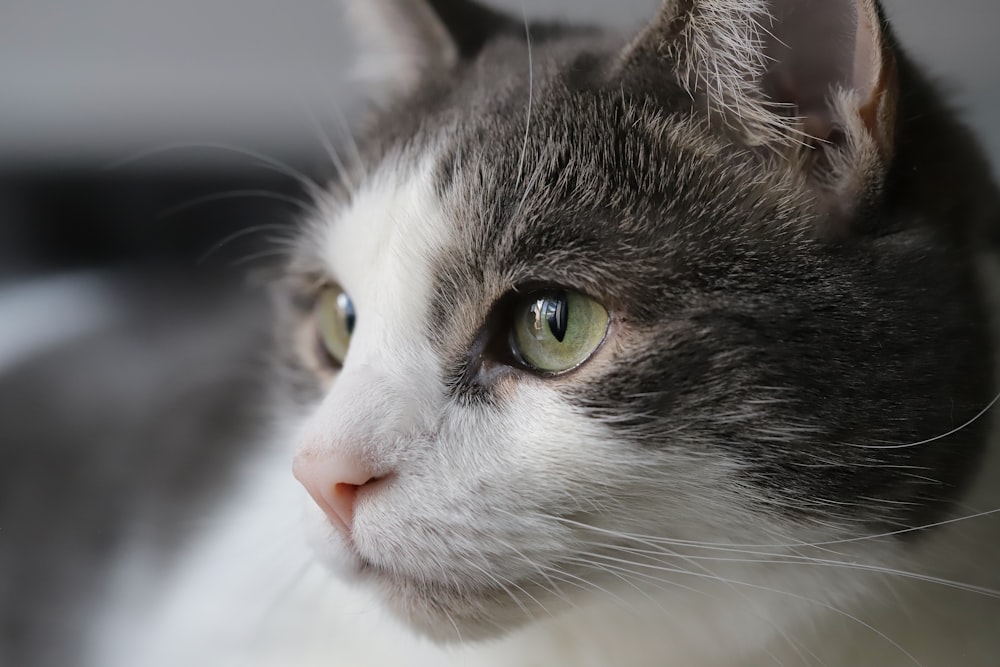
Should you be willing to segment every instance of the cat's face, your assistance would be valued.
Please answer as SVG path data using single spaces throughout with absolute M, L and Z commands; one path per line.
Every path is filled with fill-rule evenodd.
M 791 129 L 760 100 L 778 84 L 729 90 L 748 106 L 740 124 L 706 92 L 696 43 L 741 21 L 731 3 L 694 3 L 732 12 L 732 25 L 682 25 L 706 20 L 707 11 L 678 20 L 670 3 L 638 39 L 618 41 L 595 32 L 539 26 L 529 54 L 522 26 L 458 2 L 481 21 L 459 34 L 449 23 L 454 3 L 371 3 L 388 16 L 424 11 L 431 27 L 406 34 L 415 42 L 433 36 L 392 102 L 361 147 L 358 162 L 309 225 L 292 270 L 305 306 L 295 328 L 300 364 L 314 390 L 299 437 L 296 473 L 314 497 L 314 542 L 320 559 L 379 588 L 391 609 L 436 638 L 489 635 L 530 619 L 531 612 L 571 604 L 585 591 L 636 585 L 656 565 L 636 553 L 665 543 L 678 552 L 695 543 L 781 545 L 839 540 L 930 522 L 961 490 L 982 440 L 977 425 L 929 446 L 899 447 L 948 432 L 969 419 L 989 400 L 986 334 L 969 264 L 953 241 L 889 199 L 895 102 L 883 103 L 898 85 L 868 3 L 837 2 L 858 32 L 853 95 L 830 96 L 830 108 L 811 109 L 815 94 L 796 99 L 806 130 L 831 143 L 802 158 L 795 148 L 772 149 L 773 133 Z M 659 566 L 694 568 L 662 551 Z M 822 69 L 844 87 L 838 67 Z M 857 54 L 874 59 L 868 72 Z

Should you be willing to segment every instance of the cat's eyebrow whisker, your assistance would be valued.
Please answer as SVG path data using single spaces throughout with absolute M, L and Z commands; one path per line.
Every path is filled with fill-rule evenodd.
M 311 108 L 309 104 L 303 101 L 302 107 L 310 125 L 319 140 L 338 175 L 338 179 L 342 181 L 352 195 L 358 191 L 358 185 L 351 180 L 350 172 L 347 165 L 342 159 L 319 120 Z
M 282 232 L 287 231 L 285 226 L 278 224 L 261 224 L 244 228 L 236 231 L 228 235 L 221 240 L 214 244 L 204 253 L 198 259 L 196 264 L 201 265 L 208 261 L 214 254 L 222 249 L 229 244 L 241 238 L 260 232 L 275 231 Z M 287 238 L 278 238 L 272 237 L 267 240 L 269 245 L 291 249 L 295 247 L 293 239 Z
M 531 175 L 524 186 L 524 192 L 517 205 L 509 216 L 511 220 L 515 220 L 520 216 L 525 204 L 544 174 L 545 168 L 545 163 L 539 159 L 532 171 Z
M 256 262 L 260 260 L 272 257 L 289 257 L 293 250 L 289 248 L 280 249 L 276 248 L 249 254 L 230 263 L 230 268 L 235 268 Z
M 345 138 L 345 141 L 349 149 L 353 154 L 353 158 L 358 167 L 364 170 L 368 170 L 358 142 L 349 123 L 348 122 L 339 104 L 334 101 L 332 107 L 336 119 Z
M 532 39 L 531 40 L 530 25 L 527 16 L 524 0 L 522 0 L 521 5 L 522 18 L 524 23 L 528 62 L 529 74 L 528 81 L 529 89 L 528 93 L 527 114 L 524 137 L 521 154 L 519 159 L 518 170 L 515 186 L 520 186 L 529 140 L 531 126 L 534 91 L 534 75 Z
M 265 199 L 290 204 L 300 209 L 303 213 L 321 215 L 321 211 L 315 204 L 296 196 L 270 190 L 260 189 L 243 189 L 227 191 L 200 196 L 170 207 L 157 214 L 156 219 L 161 221 L 206 204 L 236 199 Z
M 168 153 L 186 150 L 212 150 L 231 153 L 255 160 L 271 170 L 288 177 L 300 184 L 312 197 L 318 200 L 323 200 L 327 195 L 325 191 L 318 183 L 290 165 L 273 157 L 251 149 L 221 142 L 175 142 L 140 151 L 105 165 L 105 170 L 111 171 L 123 168 L 131 164 Z

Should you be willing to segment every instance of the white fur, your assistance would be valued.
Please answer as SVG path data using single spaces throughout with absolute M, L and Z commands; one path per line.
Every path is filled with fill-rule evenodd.
M 356 510 L 354 540 L 360 552 L 406 581 L 455 582 L 476 591 L 496 577 L 509 583 L 510 595 L 449 600 L 456 625 L 430 613 L 414 593 L 374 596 L 311 565 L 299 579 L 296 573 L 313 559 L 298 526 L 303 505 L 318 558 L 350 570 L 357 561 L 295 484 L 289 471 L 294 437 L 262 452 L 227 503 L 180 561 L 166 565 L 136 542 L 108 593 L 108 614 L 87 663 L 93 667 L 193 665 L 372 666 L 631 666 L 751 667 L 769 665 L 990 667 L 1000 647 L 988 628 L 1000 611 L 1000 602 L 987 596 L 860 570 L 877 562 L 958 580 L 998 561 L 957 562 L 956 554 L 985 554 L 991 519 L 955 523 L 910 552 L 890 540 L 847 541 L 821 548 L 795 547 L 796 542 L 850 539 L 846 529 L 805 532 L 779 519 L 751 513 L 724 457 L 628 453 L 601 423 L 582 417 L 544 381 L 524 380 L 512 386 L 499 406 L 463 406 L 447 400 L 439 361 L 426 339 L 435 257 L 450 250 L 457 211 L 432 187 L 433 156 L 412 162 L 395 155 L 332 221 L 322 221 L 319 251 L 331 274 L 354 297 L 359 321 L 344 370 L 306 425 L 289 428 L 308 447 L 347 447 L 398 474 L 391 484 L 363 496 Z M 671 547 L 680 552 L 622 578 L 571 563 L 621 530 L 650 535 L 634 547 L 655 550 L 664 538 L 706 541 L 724 525 L 732 545 L 769 543 L 759 547 Z M 537 620 L 503 639 L 461 647 L 440 647 L 417 637 L 383 612 L 403 602 L 417 624 L 441 636 L 478 634 L 494 622 L 512 626 L 529 615 Z M 970 502 L 980 510 L 1000 507 L 994 481 L 1000 477 L 997 447 Z M 573 509 L 590 512 L 593 529 L 546 519 L 543 515 Z M 615 358 L 610 344 L 577 377 L 580 382 Z M 783 561 L 774 565 L 732 562 L 742 558 Z M 478 604 L 483 617 L 460 617 Z M 996 587 L 996 573 L 978 583 Z

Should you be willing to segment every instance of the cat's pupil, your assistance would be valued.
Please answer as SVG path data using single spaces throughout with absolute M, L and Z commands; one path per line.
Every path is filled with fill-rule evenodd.
M 568 301 L 565 293 L 561 292 L 548 299 L 544 302 L 545 314 L 544 314 L 550 330 L 554 337 L 561 343 L 564 341 L 567 329 L 568 321 Z
M 337 305 L 342 317 L 347 333 L 352 335 L 356 322 L 356 315 L 353 303 L 346 293 L 340 293 L 337 299 Z

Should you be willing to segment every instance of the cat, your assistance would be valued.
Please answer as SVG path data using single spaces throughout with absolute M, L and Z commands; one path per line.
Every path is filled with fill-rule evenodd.
M 94 665 L 471 665 L 755 667 L 767 665 L 994 667 L 1000 663 L 1000 449 L 995 433 L 996 249 L 1000 199 L 976 142 L 906 55 L 876 0 L 667 0 L 638 34 L 622 35 L 594 27 L 529 22 L 468 0 L 360 0 L 347 4 L 367 53 L 358 69 L 372 91 L 371 111 L 340 177 L 319 197 L 278 288 L 281 370 L 272 389 L 281 420 L 272 445 L 247 458 L 241 485 L 186 554 L 168 568 L 137 551 L 120 569 L 87 662 Z M 310 546 L 297 537 L 301 515 Z

